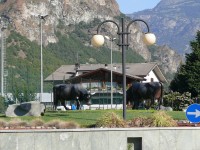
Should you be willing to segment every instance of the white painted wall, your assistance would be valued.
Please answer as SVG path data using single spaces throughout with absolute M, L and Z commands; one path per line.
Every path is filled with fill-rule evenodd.
M 150 82 L 152 81 L 151 79 L 153 78 L 153 83 L 154 82 L 159 82 L 159 81 L 154 72 L 152 71 L 150 71 L 148 75 L 145 77 L 146 81 L 142 81 L 143 83 Z
M 43 93 L 42 96 L 42 101 L 40 102 L 53 102 L 53 93 Z M 7 98 L 11 99 L 9 100 L 14 100 L 12 93 L 7 93 Z M 40 93 L 34 93 L 36 94 L 35 101 L 39 101 L 40 99 Z
M 53 102 L 53 93 L 43 93 L 42 96 L 42 102 Z M 36 100 L 38 100 L 39 102 L 40 97 L 40 93 L 36 93 Z

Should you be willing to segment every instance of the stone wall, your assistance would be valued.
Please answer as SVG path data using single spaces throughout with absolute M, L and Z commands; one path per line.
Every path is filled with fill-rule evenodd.
M 50 150 L 127 150 L 129 145 L 129 149 L 134 150 L 199 150 L 200 146 L 200 141 L 199 143 L 200 135 L 200 127 L 173 127 L 171 128 L 115 128 L 87 129 L 83 129 L 47 130 L 0 130 L 0 150 Z

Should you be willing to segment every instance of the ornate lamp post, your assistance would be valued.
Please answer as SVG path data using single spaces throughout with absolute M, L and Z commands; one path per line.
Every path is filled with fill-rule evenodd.
M 125 25 L 124 18 L 121 18 L 121 28 L 120 28 L 119 24 L 112 20 L 106 20 L 99 24 L 97 28 L 97 34 L 93 36 L 91 40 L 91 44 L 96 47 L 99 47 L 103 45 L 104 43 L 104 38 L 103 36 L 99 34 L 101 26 L 105 23 L 109 22 L 114 23 L 117 27 L 117 33 L 119 37 L 119 41 L 118 46 L 120 46 L 122 49 L 122 65 L 123 83 L 123 118 L 125 121 L 126 117 L 126 60 L 125 46 L 127 49 L 129 45 L 128 41 L 130 32 L 129 33 L 129 28 L 132 23 L 137 22 L 142 22 L 146 25 L 147 29 L 147 33 L 144 34 L 144 41 L 147 45 L 151 45 L 155 43 L 156 42 L 156 38 L 155 35 L 149 32 L 149 27 L 147 23 L 143 20 L 139 19 L 137 19 L 130 21 L 126 27 L 125 29 Z M 125 41 L 126 38 L 126 43 Z

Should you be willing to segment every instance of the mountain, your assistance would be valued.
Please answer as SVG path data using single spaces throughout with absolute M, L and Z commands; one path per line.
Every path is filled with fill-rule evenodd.
M 101 21 L 106 20 L 114 20 L 118 22 L 121 14 L 118 5 L 115 0 L 108 1 L 106 0 L 88 0 L 84 1 L 78 0 L 72 1 L 74 0 L 53 0 L 49 1 L 45 0 L 33 0 L 35 1 L 27 0 L 28 1 L 22 0 L 6 1 L 0 10 L 1 10 L 12 19 L 12 23 L 15 27 L 15 31 L 26 37 L 30 40 L 40 42 L 39 35 L 40 37 L 40 30 L 38 29 L 39 25 L 39 20 L 38 15 L 44 15 L 48 14 L 48 17 L 46 19 L 43 30 L 43 40 L 45 45 L 48 45 L 48 43 L 53 43 L 58 41 L 58 40 L 55 34 L 58 26 L 64 25 L 64 30 L 63 30 L 65 34 L 70 34 L 74 30 L 73 26 L 80 23 L 84 23 L 88 24 L 96 18 Z M 130 36 L 131 39 L 135 39 L 133 43 L 131 43 L 130 47 L 134 47 L 136 51 L 140 51 L 141 55 L 146 59 L 150 60 L 150 54 L 146 46 L 142 41 L 142 35 L 138 27 L 135 27 L 136 31 L 135 36 Z M 112 24 L 107 23 L 102 27 L 106 29 L 106 34 L 115 33 L 116 37 L 116 27 Z M 96 30 L 97 27 L 94 28 L 89 30 Z M 136 44 L 139 42 L 141 44 Z M 89 44 L 89 42 L 85 44 Z
M 12 87 L 21 87 L 21 86 L 33 85 L 37 92 L 40 88 L 40 42 L 41 30 L 42 32 L 44 78 L 50 74 L 61 65 L 66 64 L 74 64 L 78 61 L 80 63 L 110 63 L 110 42 L 106 41 L 105 45 L 98 49 L 91 46 L 90 41 L 92 34 L 96 33 L 97 26 L 104 20 L 113 20 L 120 24 L 121 17 L 125 18 L 127 23 L 131 19 L 120 13 L 118 5 L 115 0 L 44 0 L 5 0 L 0 2 L 0 7 L 1 19 L 9 25 L 4 31 L 8 37 L 6 42 L 7 52 L 8 85 L 8 89 L 16 89 Z M 137 23 L 130 26 L 131 35 L 130 33 L 129 51 L 128 49 L 126 63 L 136 62 L 157 61 L 165 73 L 174 73 L 179 65 L 181 60 L 180 56 L 168 47 L 158 46 L 148 47 L 143 41 L 143 34 L 139 25 Z M 108 35 L 114 37 L 118 37 L 117 33 L 117 29 L 115 25 L 111 23 L 108 23 L 101 26 L 100 32 L 105 35 Z M 121 53 L 117 44 L 117 39 L 113 44 L 113 60 L 117 63 L 121 62 Z M 39 19 L 42 16 L 46 16 L 44 20 Z M 50 90 L 52 88 L 50 87 L 44 91 Z M 30 86 L 29 87 L 25 90 L 30 90 Z M 42 24 L 42 31 L 41 28 L 41 22 Z
M 157 39 L 157 44 L 160 45 L 167 45 L 173 49 L 180 54 L 190 53 L 190 41 L 194 40 L 197 30 L 200 30 L 200 12 L 199 14 L 200 6 L 200 1 L 198 0 L 161 0 L 155 8 L 142 11 L 127 15 L 133 18 L 141 18 L 149 23 L 150 26 L 152 30 L 156 35 Z

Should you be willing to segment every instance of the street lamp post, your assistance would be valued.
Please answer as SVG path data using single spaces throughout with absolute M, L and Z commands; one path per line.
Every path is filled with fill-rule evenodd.
M 5 93 L 6 89 L 4 89 L 4 85 L 6 88 L 5 84 L 6 80 L 6 76 L 8 76 L 4 73 L 6 73 L 5 64 L 6 66 L 5 58 L 6 60 L 6 51 L 5 46 L 6 42 L 5 44 L 4 34 L 4 30 L 8 28 L 7 27 L 3 20 L 2 21 L 2 17 L 0 17 L 0 25 L 1 41 L 1 96 L 4 96 L 5 95 L 4 91 Z
M 105 38 L 109 40 L 111 45 L 111 108 L 112 110 L 113 100 L 113 64 L 112 61 L 113 63 L 112 59 L 113 61 L 112 52 L 112 46 L 115 39 L 116 41 L 116 38 L 105 36 Z
M 104 41 L 104 37 L 103 36 L 99 34 L 101 26 L 105 23 L 109 23 L 108 22 L 115 24 L 117 27 L 117 33 L 119 37 L 119 41 L 118 46 L 120 46 L 122 49 L 122 65 L 123 83 L 123 118 L 125 121 L 126 117 L 126 60 L 125 62 L 126 58 L 125 48 L 128 48 L 129 45 L 128 40 L 130 32 L 129 33 L 129 28 L 132 23 L 137 22 L 142 22 L 146 25 L 147 29 L 147 33 L 144 36 L 144 41 L 147 45 L 151 45 L 155 43 L 156 39 L 155 35 L 149 32 L 149 27 L 147 23 L 143 20 L 139 19 L 137 19 L 130 21 L 128 25 L 127 25 L 125 30 L 125 25 L 124 18 L 121 18 L 121 29 L 119 25 L 119 24 L 112 20 L 106 20 L 100 23 L 97 28 L 97 34 L 92 37 L 91 42 L 93 46 L 98 47 L 102 45 L 103 45 Z M 125 41 L 126 39 L 126 43 Z
M 1 96 L 4 96 L 4 57 L 3 42 L 3 27 L 0 28 L 1 34 Z
M 40 61 L 41 59 L 41 69 L 40 67 L 41 71 L 41 87 L 40 98 L 40 102 L 42 102 L 43 87 L 43 52 L 42 45 L 43 47 L 42 40 L 43 40 L 42 33 L 43 32 L 42 25 L 42 21 L 46 19 L 45 18 L 49 15 L 40 15 L 38 16 L 40 20 L 40 30 L 41 28 L 40 33 L 41 31 L 40 35 L 41 39 L 40 37 L 41 48 L 41 52 L 40 50 L 41 54 L 40 57 L 41 55 Z

